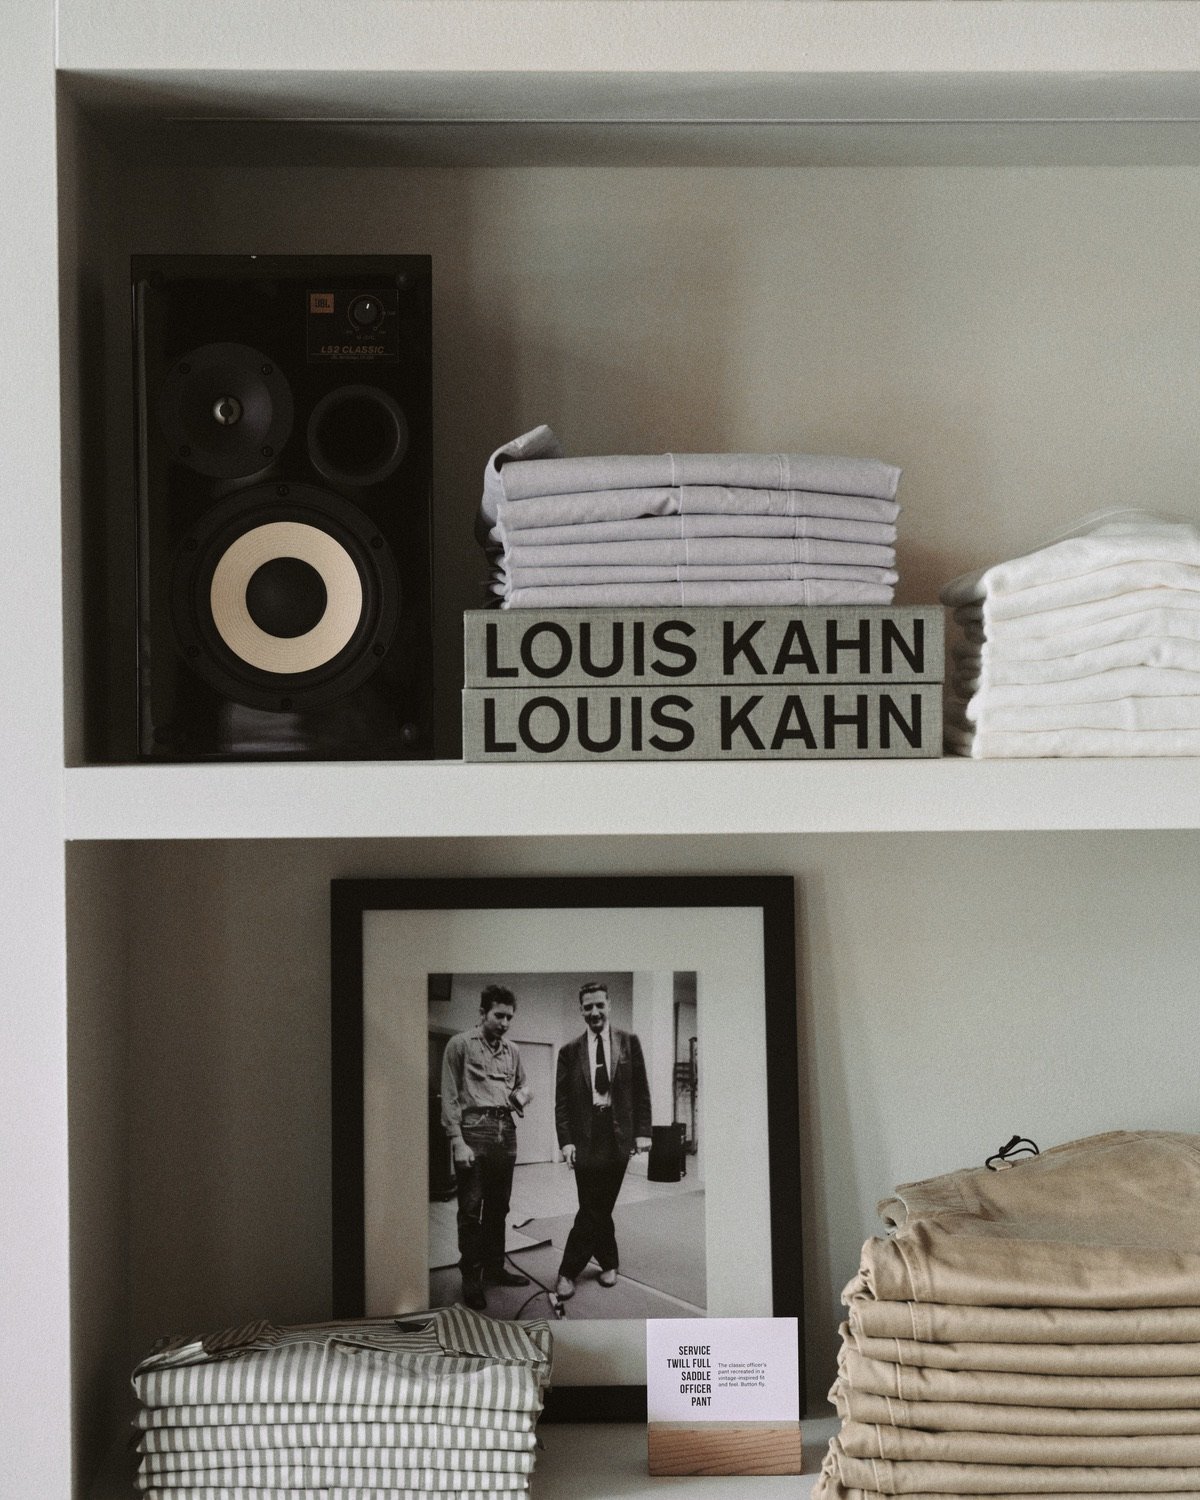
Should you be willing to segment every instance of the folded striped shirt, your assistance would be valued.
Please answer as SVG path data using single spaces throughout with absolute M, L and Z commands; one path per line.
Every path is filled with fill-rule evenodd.
M 261 1472 L 250 1465 L 242 1470 L 228 1469 L 216 1483 L 183 1475 L 159 1475 L 144 1479 L 140 1474 L 134 1481 L 138 1490 L 171 1496 L 173 1500 L 194 1500 L 198 1494 L 211 1494 L 215 1490 L 236 1494 L 251 1490 L 273 1490 L 288 1494 L 288 1500 L 297 1500 L 296 1491 L 321 1490 L 321 1500 L 326 1500 L 330 1490 L 344 1490 L 356 1500 L 377 1493 L 396 1494 L 487 1494 L 500 1497 L 526 1493 L 530 1482 L 522 1475 L 485 1475 L 486 1487 L 462 1491 L 462 1475 L 434 1470 L 338 1469 L 327 1467 Z
M 551 1335 L 547 1322 L 519 1324 L 495 1321 L 458 1306 L 394 1319 L 350 1320 L 282 1329 L 263 1322 L 197 1339 L 174 1339 L 142 1361 L 132 1374 L 134 1388 L 143 1405 L 160 1407 L 250 1402 L 322 1402 L 393 1406 L 430 1405 L 537 1412 L 542 1408 L 542 1389 L 550 1374 Z
M 346 1403 L 284 1403 L 252 1402 L 208 1405 L 189 1405 L 139 1408 L 132 1422 L 139 1429 L 234 1427 L 272 1428 L 279 1425 L 303 1423 L 358 1424 L 398 1423 L 441 1424 L 490 1431 L 526 1432 L 532 1429 L 533 1415 L 529 1412 L 425 1403 L 395 1406 Z
M 298 1500 L 297 1490 L 254 1486 L 221 1486 L 199 1485 L 175 1487 L 167 1489 L 150 1488 L 142 1492 L 143 1500 Z M 365 1488 L 355 1485 L 350 1487 L 336 1486 L 321 1488 L 318 1500 L 429 1500 L 429 1490 L 390 1488 Z M 493 1500 L 494 1496 L 507 1500 L 528 1492 L 526 1488 L 499 1490 L 492 1488 L 458 1489 L 455 1493 L 459 1500 Z
M 158 1427 L 142 1431 L 137 1443 L 138 1451 L 145 1454 L 233 1452 L 249 1452 L 318 1447 L 326 1450 L 364 1448 L 427 1449 L 490 1449 L 523 1453 L 533 1451 L 537 1440 L 531 1425 L 521 1432 L 468 1422 L 420 1423 L 310 1421 L 298 1423 L 247 1423 L 210 1426 Z
M 483 1449 L 410 1447 L 389 1449 L 385 1447 L 325 1448 L 317 1446 L 266 1451 L 208 1452 L 168 1452 L 143 1454 L 137 1470 L 141 1475 L 218 1474 L 252 1468 L 259 1472 L 292 1472 L 312 1467 L 363 1470 L 368 1469 L 498 1475 L 530 1474 L 534 1466 L 534 1453 Z

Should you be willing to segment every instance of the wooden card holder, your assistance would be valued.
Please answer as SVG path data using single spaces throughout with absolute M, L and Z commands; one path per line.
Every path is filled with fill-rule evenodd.
M 649 1422 L 648 1427 L 649 1474 L 656 1476 L 772 1475 L 789 1475 L 802 1473 L 802 1436 L 799 1422 Z

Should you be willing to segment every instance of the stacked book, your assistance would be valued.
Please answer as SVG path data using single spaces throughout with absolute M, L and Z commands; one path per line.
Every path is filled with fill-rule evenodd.
M 955 649 L 954 698 L 947 706 L 947 748 L 974 757 L 1194 755 L 1200 753 L 1200 527 L 1136 511 L 1120 511 L 1085 521 L 1067 536 L 1023 556 L 953 580 L 941 593 L 963 631 L 963 643 Z
M 476 533 L 489 559 L 488 589 L 501 608 L 579 608 L 600 606 L 889 604 L 894 596 L 898 469 L 882 462 L 844 457 L 776 454 L 663 454 L 566 458 L 552 430 L 542 425 L 496 450 L 487 465 Z
M 1007 1163 L 1003 1170 L 971 1169 L 901 1186 L 879 1209 L 896 1233 L 866 1241 L 859 1273 L 842 1294 L 849 1309 L 832 1398 L 842 1419 L 814 1492 L 814 1500 L 875 1500 L 886 1495 L 1017 1497 L 1200 1495 L 1200 1136 L 1167 1132 L 1110 1132 Z
M 463 757 L 468 761 L 816 758 L 934 756 L 942 752 L 943 617 L 941 608 L 866 605 L 818 608 L 740 607 L 477 610 L 464 613 Z
M 426 1315 L 281 1328 L 261 1322 L 201 1339 L 169 1341 L 137 1366 L 132 1381 L 142 1406 L 135 1420 L 139 1458 L 136 1485 L 151 1500 L 232 1500 L 284 1492 L 298 1500 L 397 1500 L 441 1491 L 467 1497 L 508 1497 L 527 1491 L 534 1465 L 535 1427 L 550 1369 L 551 1339 L 547 1323 L 502 1323 L 455 1306 Z

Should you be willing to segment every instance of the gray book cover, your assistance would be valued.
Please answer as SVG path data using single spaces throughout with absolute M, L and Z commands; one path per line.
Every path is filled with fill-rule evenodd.
M 471 610 L 464 613 L 464 682 L 467 687 L 686 686 L 730 683 L 768 685 L 832 682 L 894 683 L 942 681 L 944 674 L 944 610 L 939 606 L 735 607 L 557 609 Z
M 804 686 L 710 685 L 656 687 L 463 689 L 463 752 L 465 761 L 878 758 L 935 757 L 942 753 L 942 690 L 939 684 L 906 683 Z

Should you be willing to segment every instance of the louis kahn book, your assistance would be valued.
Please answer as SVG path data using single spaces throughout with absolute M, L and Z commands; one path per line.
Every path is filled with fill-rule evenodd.
M 938 607 L 842 606 L 826 608 L 667 608 L 554 611 L 469 611 L 465 616 L 464 759 L 469 760 L 524 760 L 909 757 L 941 754 L 941 706 L 944 663 L 942 610 Z

